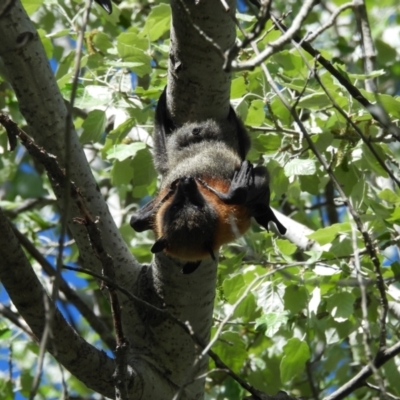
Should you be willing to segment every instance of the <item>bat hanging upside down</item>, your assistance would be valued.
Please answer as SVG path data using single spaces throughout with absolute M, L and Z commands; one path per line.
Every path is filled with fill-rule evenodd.
M 268 171 L 262 166 L 255 167 L 245 158 L 250 146 L 250 140 L 244 127 L 231 107 L 228 119 L 223 121 L 208 120 L 176 127 L 168 116 L 166 106 L 166 91 L 165 89 L 156 108 L 156 121 L 154 137 L 154 162 L 157 170 L 163 176 L 159 195 L 132 216 L 130 223 L 135 231 L 140 232 L 150 229 L 154 231 L 157 239 L 151 250 L 154 254 L 163 251 L 171 256 L 189 262 L 184 273 L 192 272 L 204 258 L 215 258 L 215 254 L 222 245 L 230 242 L 243 234 L 249 228 L 251 217 L 255 218 L 258 223 L 267 229 L 270 221 L 274 222 L 282 235 L 287 231 L 277 219 L 269 206 L 270 193 Z

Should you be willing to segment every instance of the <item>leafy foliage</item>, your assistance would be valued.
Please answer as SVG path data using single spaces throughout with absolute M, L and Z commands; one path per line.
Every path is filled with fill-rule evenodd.
M 307 237 L 314 245 L 305 250 L 299 244 L 256 227 L 222 251 L 219 269 L 219 285 L 215 302 L 215 333 L 222 323 L 222 332 L 212 348 L 229 367 L 256 388 L 271 394 L 284 389 L 297 396 L 322 396 L 341 386 L 369 361 L 366 346 L 372 355 L 377 353 L 382 327 L 379 316 L 382 311 L 377 272 L 362 236 L 348 211 L 347 202 L 356 210 L 377 251 L 389 307 L 386 339 L 389 346 L 399 340 L 399 314 L 400 288 L 397 282 L 400 272 L 398 242 L 400 214 L 400 189 L 387 173 L 387 168 L 399 177 L 400 154 L 398 142 L 372 118 L 368 111 L 352 97 L 344 87 L 311 56 L 290 43 L 266 61 L 265 65 L 288 102 L 296 109 L 316 149 L 326 161 L 347 197 L 345 202 L 332 184 L 332 180 L 276 93 L 272 90 L 261 68 L 233 74 L 231 90 L 232 102 L 249 130 L 252 138 L 251 162 L 265 164 L 270 171 L 272 205 L 311 230 Z M 85 39 L 82 76 L 74 105 L 81 110 L 74 115 L 74 122 L 100 188 L 119 224 L 121 233 L 140 262 L 150 262 L 151 233 L 138 234 L 129 228 L 129 214 L 156 192 L 157 180 L 151 158 L 154 105 L 165 85 L 168 60 L 170 9 L 167 3 L 137 2 L 125 0 L 109 16 L 99 7 L 94 7 Z M 396 125 L 400 116 L 400 40 L 394 34 L 400 21 L 400 5 L 394 0 L 366 1 L 377 53 L 373 73 L 364 72 L 355 16 L 351 10 L 343 10 L 334 26 L 321 33 L 312 44 L 371 102 L 379 102 Z M 19 230 L 53 263 L 56 252 L 59 216 L 48 179 L 42 169 L 20 148 L 15 152 L 8 152 L 5 132 L 0 130 L 0 203 Z M 81 15 L 81 1 L 23 0 L 24 5 L 34 19 L 64 98 L 69 101 L 74 64 L 77 15 Z M 15 392 L 28 397 L 38 350 L 25 332 L 4 318 L 0 323 L 1 349 L 0 398 L 12 399 Z M 39 398 L 60 398 L 63 380 L 68 381 L 69 394 L 89 395 L 90 391 L 47 357 Z M 211 362 L 207 384 L 207 399 L 236 399 L 246 394 L 239 384 Z M 110 324 L 110 313 L 94 282 L 82 278 L 78 283 L 71 277 L 71 285 Z M 374 379 L 394 395 L 400 396 L 400 366 L 398 357 L 386 364 Z M 343 4 L 342 0 L 332 0 L 327 7 L 317 5 L 301 28 L 301 37 L 315 30 L 329 18 L 329 11 Z M 25 124 L 14 94 L 6 80 L 1 79 L 0 107 L 21 125 Z M 100 347 L 105 346 L 77 311 L 64 303 L 59 306 L 86 339 Z M 283 20 L 288 27 L 303 2 L 275 1 L 275 12 L 293 12 Z M 260 50 L 281 35 L 269 20 L 257 43 Z M 256 20 L 246 7 L 237 17 L 245 31 L 250 32 Z M 73 242 L 65 253 L 66 263 L 76 263 L 79 257 Z M 364 386 L 349 398 L 373 398 L 375 394 Z M 364 82 L 372 77 L 377 79 L 377 94 L 365 91 Z M 349 120 L 359 128 L 376 151 L 374 155 L 360 138 Z M 242 50 L 239 61 L 253 57 L 251 47 Z M 45 286 L 48 278 L 42 275 L 38 264 L 31 259 Z M 360 288 L 358 278 L 365 282 L 365 297 Z M 332 100 L 346 113 L 348 120 L 333 105 Z M 10 354 L 13 368 L 8 369 L 7 358 Z

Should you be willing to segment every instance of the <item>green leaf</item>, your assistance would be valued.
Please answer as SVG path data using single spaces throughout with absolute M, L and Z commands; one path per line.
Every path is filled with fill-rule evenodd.
M 152 154 L 147 147 L 146 148 L 137 150 L 133 160 L 132 159 L 133 175 L 132 180 L 134 186 L 149 185 L 156 176 L 156 173 L 154 167 Z
M 286 164 L 284 168 L 285 174 L 288 178 L 289 177 L 297 175 L 311 175 L 315 174 L 316 170 L 315 162 L 313 160 L 307 159 L 293 159 Z
M 327 227 L 319 229 L 311 234 L 307 235 L 307 237 L 318 242 L 321 246 L 332 242 L 339 233 L 350 232 L 351 228 L 349 223 L 338 223 Z
M 367 185 L 365 181 L 361 180 L 360 180 L 355 184 L 350 197 L 351 197 L 352 202 L 353 206 L 355 209 L 359 209 L 363 203 L 365 198 L 365 194 L 367 190 Z
M 255 328 L 259 330 L 264 331 L 265 336 L 272 338 L 278 331 L 281 327 L 287 324 L 288 318 L 287 313 L 270 313 L 264 315 L 256 320 Z
M 318 92 L 320 93 L 315 93 L 308 95 L 302 97 L 298 103 L 298 107 L 302 108 L 319 109 L 326 108 L 326 107 L 331 105 L 331 101 L 330 100 L 325 93 L 326 92 Z
M 12 333 L 11 329 L 7 328 L 2 328 L 4 329 L 0 329 L 0 338 L 3 340 L 7 339 L 11 337 Z
M 302 175 L 298 178 L 300 178 L 300 182 L 302 191 L 307 192 L 314 195 L 318 195 L 320 193 L 320 189 L 319 185 L 320 183 L 320 179 L 315 175 Z
M 23 370 L 21 373 L 20 377 L 21 393 L 27 397 L 29 397 L 30 392 L 32 387 L 33 379 L 32 375 L 30 370 Z
M 122 33 L 117 40 L 117 47 L 118 53 L 123 60 L 135 63 L 132 69 L 140 78 L 147 74 L 150 74 L 152 70 L 151 65 L 151 57 L 140 47 L 144 47 L 147 51 L 148 44 L 146 39 L 140 39 L 137 34 L 131 33 Z
M 378 98 L 378 102 L 385 110 L 388 114 L 394 117 L 399 118 L 400 118 L 400 101 L 392 96 L 390 95 L 386 95 L 380 94 L 376 97 Z
M 346 321 L 353 313 L 354 309 L 353 307 L 355 299 L 351 293 L 347 292 L 343 292 L 341 293 L 337 293 L 333 295 L 327 299 L 327 309 L 331 314 L 335 321 L 340 322 Z
M 274 285 L 270 282 L 264 282 L 258 291 L 257 304 L 262 309 L 265 314 L 269 314 L 275 312 L 279 313 L 283 313 L 284 309 L 283 302 L 284 287 L 282 284 Z
M 82 125 L 83 131 L 80 137 L 80 142 L 83 144 L 91 142 L 95 143 L 100 141 L 101 137 L 104 132 L 106 125 L 107 120 L 105 112 L 101 110 L 92 110 L 88 115 Z
M 279 198 L 281 196 L 286 194 L 288 189 L 289 183 L 289 178 L 285 175 L 284 170 L 279 163 L 275 160 L 271 159 L 267 165 L 270 176 L 271 184 L 270 182 L 271 191 L 275 196 Z
M 89 85 L 85 87 L 83 85 L 79 85 L 76 95 L 75 102 L 75 106 L 79 108 L 90 108 L 98 106 L 107 105 L 112 104 L 113 94 L 113 89 L 105 86 L 101 86 Z M 66 100 L 70 101 L 71 89 L 71 84 L 67 83 L 62 91 L 63 96 Z
M 241 369 L 247 357 L 247 353 L 244 342 L 238 333 L 229 331 L 222 333 L 217 342 L 212 348 L 219 356 L 223 360 L 229 360 L 228 364 L 231 369 L 237 372 Z
M 165 4 L 158 4 L 160 5 L 153 6 L 149 15 L 145 22 L 144 31 L 148 36 L 151 41 L 156 41 L 162 36 L 169 31 L 170 27 L 171 15 L 171 10 L 169 5 Z
M 388 43 L 384 41 L 377 37 L 374 41 L 378 53 L 377 58 L 378 60 L 379 58 L 379 64 L 381 65 L 388 64 L 392 64 L 394 59 L 397 57 L 397 53 L 395 48 L 394 48 Z
M 53 44 L 50 38 L 48 38 L 45 31 L 41 29 L 38 29 L 38 33 L 46 53 L 46 57 L 49 59 L 51 59 L 53 55 Z
M 379 198 L 386 201 L 390 203 L 400 203 L 400 196 L 395 193 L 391 190 L 387 188 L 383 189 L 378 195 Z
M 400 379 L 400 372 L 398 367 L 396 364 L 395 359 L 391 359 L 381 367 L 384 369 L 385 376 L 390 384 L 392 389 L 390 391 L 398 396 L 400 395 L 400 389 L 399 385 Z
M 284 239 L 277 239 L 275 242 L 275 243 L 282 254 L 289 256 L 295 252 L 297 248 L 297 246 L 289 241 Z
M 291 285 L 286 288 L 284 298 L 285 308 L 289 310 L 290 312 L 294 314 L 299 312 L 306 308 L 308 300 L 308 292 L 304 286 L 295 285 Z
M 114 143 L 118 142 L 119 143 L 130 131 L 136 124 L 137 123 L 135 118 L 129 118 L 120 124 L 107 135 L 107 139 L 109 139 Z
M 103 32 L 99 31 L 94 35 L 93 39 L 93 43 L 97 49 L 98 49 L 105 54 L 107 53 L 108 49 L 112 48 L 113 46 L 112 42 L 110 40 L 109 36 Z
M 381 70 L 372 71 L 371 73 L 367 74 L 358 74 L 348 73 L 348 76 L 352 78 L 353 79 L 361 80 L 372 79 L 382 76 L 386 74 L 385 70 L 381 69 Z
M 260 126 L 264 121 L 265 117 L 264 109 L 265 103 L 261 100 L 257 99 L 257 100 L 252 101 L 250 106 L 248 110 L 247 116 L 245 122 L 246 125 Z
M 310 351 L 307 343 L 297 338 L 289 339 L 283 349 L 285 355 L 282 359 L 280 366 L 280 371 L 281 379 L 283 383 L 287 382 L 296 377 L 304 371 L 307 360 L 310 358 Z
M 390 218 L 387 219 L 388 222 L 394 222 L 396 223 L 400 221 L 400 208 L 398 207 L 396 207 L 392 213 L 391 212 Z
M 144 143 L 140 142 L 133 142 L 135 143 L 127 144 L 122 144 L 113 146 L 107 153 L 107 159 L 110 160 L 115 159 L 119 161 L 122 161 L 128 158 L 132 157 L 133 159 L 139 150 L 145 149 L 146 145 Z
M 232 277 L 224 280 L 223 285 L 224 294 L 227 300 L 230 304 L 234 304 L 238 299 L 240 295 L 245 287 L 244 281 L 242 275 L 236 275 Z
M 119 54 L 123 57 L 127 57 L 135 53 L 136 52 L 129 48 L 139 49 L 145 51 L 149 49 L 148 39 L 146 39 L 131 31 L 121 33 L 117 39 L 117 45 L 124 45 L 128 47 L 121 47 L 122 53 Z M 131 54 L 130 51 L 134 52 Z
M 365 169 L 369 171 L 373 171 L 379 175 L 385 177 L 389 177 L 385 170 L 377 160 L 376 156 L 370 151 L 364 143 L 362 145 L 362 164 Z M 373 146 L 375 151 L 381 159 L 381 160 L 385 160 L 387 156 L 379 144 Z M 400 102 L 399 102 L 397 107 L 400 107 Z
M 246 94 L 247 90 L 246 84 L 243 76 L 237 78 L 232 80 L 231 85 L 231 91 L 230 98 L 233 99 L 240 98 L 244 96 Z
M 113 185 L 117 187 L 123 185 L 129 184 L 132 180 L 133 174 L 133 168 L 130 159 L 125 159 L 121 161 L 116 160 L 113 164 L 111 174 L 111 180 Z
M 27 13 L 30 16 L 42 5 L 44 0 L 21 0 L 21 2 Z
M 298 76 L 303 67 L 305 67 L 304 61 L 300 55 L 286 50 L 274 54 L 273 58 L 282 68 L 287 75 L 292 76 Z
M 281 137 L 278 135 L 273 133 L 269 133 L 267 134 L 261 134 L 257 136 L 256 141 L 256 142 L 252 144 L 257 148 L 257 150 L 263 153 L 267 153 L 276 152 L 281 146 Z

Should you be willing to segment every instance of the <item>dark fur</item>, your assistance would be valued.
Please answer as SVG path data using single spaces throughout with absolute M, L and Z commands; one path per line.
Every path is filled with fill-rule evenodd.
M 165 234 L 157 240 L 151 251 L 156 252 L 166 249 L 173 244 L 188 248 L 202 247 L 213 257 L 211 242 L 219 216 L 211 205 L 207 203 L 199 188 L 199 184 L 213 193 L 225 204 L 245 206 L 260 225 L 268 229 L 268 224 L 271 220 L 276 224 L 280 233 L 284 234 L 286 230 L 278 221 L 269 206 L 269 177 L 266 168 L 261 166 L 255 167 L 245 159 L 250 147 L 250 139 L 243 125 L 232 108 L 227 119 L 222 121 L 210 120 L 187 123 L 180 127 L 176 126 L 169 116 L 166 103 L 166 89 L 159 99 L 156 111 L 154 139 L 154 161 L 156 169 L 162 176 L 161 190 L 164 194 L 149 203 L 131 218 L 131 225 L 136 230 L 157 229 L 154 224 L 161 223 Z M 224 182 L 229 188 L 227 192 L 220 192 L 208 182 Z M 157 217 L 161 207 L 164 213 L 161 217 Z M 168 207 L 162 206 L 168 202 Z

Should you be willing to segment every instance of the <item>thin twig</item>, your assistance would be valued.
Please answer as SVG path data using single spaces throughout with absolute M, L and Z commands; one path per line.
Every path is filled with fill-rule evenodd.
M 311 42 L 316 39 L 317 35 L 318 36 L 327 29 L 334 25 L 334 24 L 336 20 L 342 12 L 349 8 L 353 7 L 353 2 L 349 2 L 344 4 L 338 8 L 333 12 L 328 20 L 328 21 L 315 31 L 313 33 L 306 35 L 308 36 L 304 39 L 308 42 Z
M 318 74 L 316 68 L 311 68 L 307 60 L 301 52 L 299 47 L 305 47 L 300 44 L 296 43 L 296 39 L 291 42 L 298 48 L 299 52 L 310 71 L 314 71 L 314 76 L 325 93 L 328 97 L 332 104 L 335 109 L 341 114 L 362 140 L 374 156 L 380 165 L 397 185 L 400 187 L 400 181 L 394 174 L 390 169 L 384 162 L 368 138 L 364 134 L 361 130 L 347 114 L 337 103 L 326 87 L 323 83 Z M 318 61 L 321 56 L 322 55 L 318 55 L 316 59 Z
M 52 295 L 53 305 L 57 300 L 59 292 L 59 287 L 64 254 L 64 242 L 67 232 L 67 226 L 69 217 L 68 213 L 70 202 L 70 174 L 71 146 L 72 108 L 77 88 L 80 66 L 80 62 L 82 51 L 82 46 L 84 34 L 89 17 L 92 0 L 86 0 L 85 10 L 82 27 L 78 38 L 74 78 L 72 86 L 71 99 L 71 107 L 68 112 L 66 120 L 65 139 L 65 178 L 64 194 L 62 204 L 63 212 L 61 216 L 61 225 L 59 241 L 59 248 L 56 263 L 56 269 L 53 282 Z M 51 334 L 51 325 L 54 317 L 55 307 L 52 307 L 45 295 L 44 300 L 46 313 L 45 318 L 46 323 L 43 332 L 40 343 L 40 348 L 39 352 L 38 365 L 30 394 L 30 399 L 34 399 L 38 390 L 42 373 L 43 363 L 48 341 Z
M 336 189 L 344 202 L 347 206 L 350 213 L 363 237 L 366 249 L 374 266 L 377 279 L 377 284 L 380 295 L 381 310 L 380 315 L 380 325 L 381 329 L 380 342 L 380 349 L 383 350 L 386 345 L 386 320 L 388 309 L 388 303 L 378 255 L 372 240 L 370 236 L 365 228 L 359 215 L 354 208 L 345 193 L 341 185 L 334 174 L 330 166 L 316 147 L 304 125 L 300 119 L 295 109 L 290 105 L 277 86 L 264 62 L 261 67 L 270 85 L 284 105 L 288 109 L 307 142 L 308 145 L 320 163 L 328 174 Z M 258 49 L 256 45 L 252 43 L 253 50 L 257 53 Z M 318 79 L 318 73 L 314 75 Z M 319 78 L 320 85 L 323 85 Z
M 381 395 L 381 393 L 385 396 L 382 398 L 388 398 L 394 400 L 400 400 L 400 397 L 394 395 L 386 391 L 385 390 L 384 395 L 381 391 L 380 387 L 370 384 L 372 383 L 367 382 L 366 381 L 364 385 L 369 388 L 379 392 Z
M 0 303 L 0 314 L 5 318 L 6 318 L 28 335 L 34 340 L 37 341 L 37 339 L 29 327 L 25 322 L 19 315 L 19 314 L 11 310 L 11 308 L 4 305 Z
M 333 393 L 322 399 L 325 400 L 340 400 L 345 398 L 355 390 L 363 386 L 364 386 L 366 379 L 370 377 L 373 373 L 370 364 L 361 369 L 358 373 L 345 384 L 340 387 Z M 400 342 L 398 342 L 389 348 L 382 351 L 377 354 L 373 361 L 374 368 L 379 368 L 400 353 Z
M 236 24 L 239 28 L 244 37 L 244 41 L 235 43 L 225 54 L 226 59 L 223 68 L 227 68 L 232 62 L 236 57 L 242 49 L 246 48 L 252 41 L 256 40 L 263 31 L 266 23 L 270 17 L 270 10 L 272 2 L 273 1 L 267 0 L 261 4 L 259 10 L 259 14 L 257 20 L 252 29 L 250 33 L 246 33 L 239 23 L 235 15 L 232 15 L 232 18 Z
M 74 201 L 81 213 L 82 217 L 74 219 L 74 222 L 83 224 L 87 230 L 91 245 L 102 265 L 104 274 L 114 277 L 114 267 L 113 260 L 105 250 L 102 242 L 101 233 L 97 225 L 97 221 L 92 217 L 85 205 L 85 200 L 80 191 L 73 182 L 70 181 L 69 186 L 70 190 L 68 194 Z M 28 151 L 29 154 L 42 163 L 51 179 L 62 188 L 66 188 L 66 176 L 64 172 L 60 167 L 55 157 L 36 145 L 29 136 L 14 123 L 11 119 L 0 113 L 0 122 L 5 128 L 9 137 L 18 136 Z M 119 302 L 117 294 L 110 291 L 110 298 L 117 339 L 117 349 L 120 347 L 124 357 L 119 357 L 117 361 L 125 362 L 128 348 L 127 343 L 123 334 Z M 122 400 L 129 399 L 127 388 L 127 364 L 122 365 L 118 364 L 115 373 L 115 387 L 116 391 Z M 51 332 L 50 327 L 53 318 L 49 318 L 45 325 L 40 348 L 45 350 L 46 346 L 41 345 L 46 343 Z M 33 387 L 31 394 L 32 400 L 36 392 L 38 379 Z M 42 371 L 40 366 L 37 371 Z M 55 307 L 52 309 L 54 313 Z
M 390 119 L 383 107 L 378 102 L 375 104 L 370 103 L 362 94 L 359 89 L 352 84 L 348 79 L 333 66 L 331 62 L 324 58 L 319 51 L 315 49 L 305 40 L 297 35 L 293 35 L 291 39 L 300 45 L 305 51 L 311 55 L 332 75 L 337 79 L 342 86 L 344 86 L 351 96 L 363 106 L 377 122 L 400 142 L 400 128 L 395 125 Z M 289 30 L 283 23 L 273 16 L 271 14 L 271 17 L 275 25 L 284 32 L 287 33 Z
M 111 349 L 115 349 L 115 340 L 108 328 L 104 323 L 82 299 L 69 285 L 62 276 L 60 278 L 59 287 L 69 302 L 74 305 L 77 309 L 87 321 L 93 329 L 107 345 Z M 46 274 L 53 278 L 56 272 L 56 271 L 31 241 L 14 226 L 12 226 L 15 235 L 26 250 L 40 265 Z
M 219 337 L 218 331 L 216 334 L 213 341 L 206 346 L 204 342 L 193 331 L 188 324 L 180 320 L 174 316 L 166 309 L 159 308 L 134 295 L 124 288 L 106 277 L 89 270 L 82 268 L 64 266 L 64 268 L 73 271 L 85 273 L 99 279 L 103 280 L 109 287 L 113 287 L 119 291 L 136 304 L 150 312 L 154 312 L 162 316 L 171 320 L 192 338 L 193 342 L 203 350 L 202 354 L 206 351 L 213 360 L 224 369 L 226 369 L 230 376 L 237 376 L 230 368 L 225 365 L 215 353 L 210 350 L 210 348 Z M 258 391 L 238 377 L 238 381 L 241 385 L 258 399 Z M 272 271 L 258 277 L 249 285 L 250 289 L 246 289 L 247 294 L 253 287 L 252 285 L 256 282 L 271 275 L 277 271 Z M 229 313 L 220 326 L 219 332 L 232 315 L 233 311 Z M 245 298 L 242 296 L 233 307 L 234 308 Z M 189 383 L 186 383 L 182 386 L 185 386 Z
M 388 309 L 388 303 L 383 276 L 382 275 L 381 267 L 377 252 L 370 236 L 364 226 L 360 217 L 353 207 L 350 202 L 347 201 L 348 208 L 357 226 L 363 237 L 366 248 L 372 261 L 377 279 L 377 285 L 380 295 L 381 312 L 380 313 L 380 327 L 381 331 L 380 338 L 380 350 L 386 347 L 386 320 Z M 339 112 L 344 112 L 336 103 L 322 82 L 317 73 L 314 75 L 325 92 Z M 400 186 L 400 182 L 389 169 L 380 158 L 378 155 L 376 160 L 385 165 L 385 170 L 390 172 L 389 174 L 396 183 Z M 344 194 L 343 190 L 339 191 L 338 188 L 339 183 L 336 181 L 334 185 L 344 200 L 346 198 L 342 196 L 341 192 Z M 376 153 L 374 148 L 369 144 L 370 148 L 374 155 Z M 349 118 L 349 121 L 354 128 L 356 125 Z
M 229 65 L 228 63 L 224 66 L 226 70 L 232 69 L 234 71 L 241 71 L 254 68 L 256 66 L 261 64 L 270 57 L 278 51 L 287 43 L 293 38 L 300 29 L 304 21 L 308 16 L 315 4 L 315 0 L 306 0 L 303 4 L 290 27 L 281 37 L 276 40 L 272 42 L 268 43 L 265 50 L 261 52 L 257 52 L 255 57 L 248 61 L 238 63 L 240 62 L 232 61 Z
M 370 327 L 368 319 L 368 303 L 366 287 L 361 273 L 361 268 L 359 255 L 357 241 L 356 229 L 353 224 L 351 224 L 352 232 L 352 244 L 354 255 L 354 265 L 361 295 L 361 307 L 362 315 L 361 326 L 363 334 L 363 340 L 364 348 L 368 364 L 373 372 L 376 379 L 379 383 L 380 388 L 384 393 L 384 389 L 382 379 L 378 371 L 374 366 L 373 362 L 373 358 L 371 346 L 371 342 Z
M 53 308 L 47 295 L 44 291 L 43 296 L 45 322 L 44 327 L 39 346 L 39 351 L 37 364 L 35 376 L 30 391 L 29 400 L 34 400 L 40 385 L 43 368 L 44 361 L 48 340 L 52 337 L 51 326 L 53 319 L 53 314 L 52 310 Z
M 361 42 L 362 56 L 364 63 L 364 72 L 367 74 L 371 74 L 375 69 L 375 64 L 376 52 L 373 41 L 367 13 L 366 9 L 365 0 L 353 0 L 353 8 L 357 23 L 358 28 L 361 38 Z M 375 93 L 376 91 L 376 84 L 373 78 L 365 80 L 365 87 L 367 91 Z
M 191 368 L 188 372 L 186 378 L 178 391 L 173 398 L 173 400 L 178 400 L 183 390 L 187 385 L 193 375 L 198 364 L 208 353 L 212 359 L 216 362 L 217 367 L 227 368 L 218 357 L 211 350 L 211 348 L 216 342 L 219 338 L 225 325 L 229 320 L 232 316 L 236 309 L 252 290 L 254 290 L 255 286 L 262 280 L 276 272 L 277 271 L 272 271 L 258 277 L 253 280 L 246 288 L 246 289 L 240 297 L 232 306 L 220 325 L 216 331 L 213 337 L 206 346 L 203 347 L 202 351 L 199 355 Z M 252 393 L 249 389 L 247 383 L 244 387 L 241 379 L 236 379 L 236 374 L 231 371 L 229 375 L 235 379 L 235 380 L 247 390 L 254 395 L 258 395 L 256 392 Z

